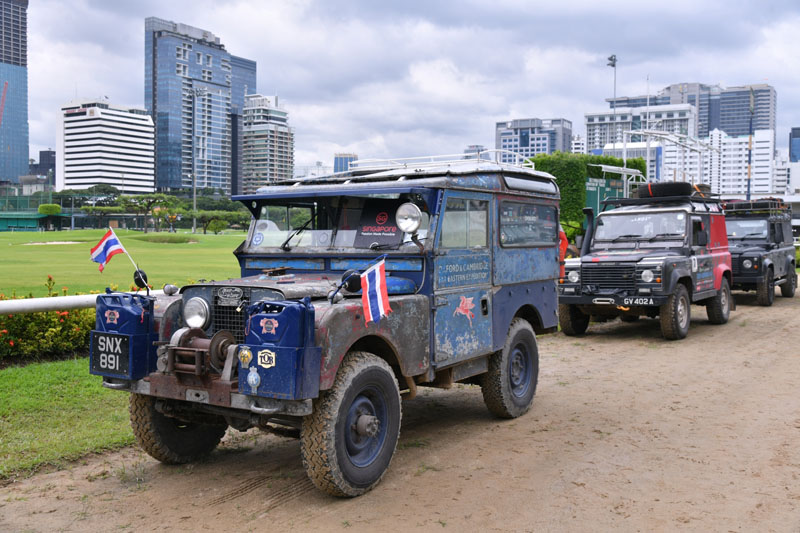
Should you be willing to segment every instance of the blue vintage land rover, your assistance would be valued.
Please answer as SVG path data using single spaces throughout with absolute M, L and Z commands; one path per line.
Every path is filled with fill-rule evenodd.
M 129 391 L 131 423 L 140 447 L 164 463 L 183 463 L 213 451 L 228 427 L 243 431 L 253 427 L 300 436 L 303 465 L 318 488 L 338 496 L 358 496 L 376 485 L 384 474 L 396 449 L 401 423 L 401 397 L 414 398 L 420 385 L 447 388 L 456 382 L 480 384 L 487 408 L 498 417 L 511 418 L 524 414 L 531 406 L 539 376 L 536 334 L 557 328 L 557 304 L 559 191 L 551 175 L 528 168 L 477 159 L 430 158 L 387 162 L 363 162 L 346 173 L 303 179 L 261 188 L 256 194 L 237 197 L 254 215 L 246 240 L 233 252 L 241 265 L 241 278 L 165 288 L 165 295 L 153 296 L 108 293 L 98 297 L 96 329 L 92 333 L 91 372 L 103 376 L 104 387 Z M 388 309 L 367 323 L 360 274 L 383 258 Z

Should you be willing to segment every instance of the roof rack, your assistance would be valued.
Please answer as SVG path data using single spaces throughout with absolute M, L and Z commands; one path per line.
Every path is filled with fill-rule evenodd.
M 723 207 L 727 213 L 734 214 L 758 214 L 783 215 L 787 213 L 791 213 L 791 205 L 784 203 L 780 198 L 763 198 L 758 200 L 732 201 L 728 201 L 723 204 Z
M 406 158 L 372 159 L 355 160 L 350 163 L 350 168 L 353 172 L 404 169 L 412 169 L 445 166 L 451 164 L 462 164 L 466 161 L 473 160 L 492 162 L 527 169 L 535 169 L 534 164 L 518 153 L 506 150 L 496 149 L 468 153 L 410 157 Z M 513 163 L 507 161 L 513 157 Z
M 709 194 L 698 191 L 694 191 L 689 195 L 652 197 L 640 198 L 611 198 L 601 201 L 604 208 L 612 205 L 617 206 L 645 205 L 675 203 L 692 203 L 692 210 L 696 209 L 694 204 L 701 204 L 705 205 L 707 211 L 709 205 L 719 206 L 722 202 L 720 198 L 711 196 Z

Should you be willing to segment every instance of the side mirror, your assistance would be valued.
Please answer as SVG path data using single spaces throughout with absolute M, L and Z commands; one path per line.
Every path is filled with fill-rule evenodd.
M 347 291 L 352 293 L 357 292 L 361 289 L 361 280 L 360 273 L 356 270 L 352 269 L 345 272 L 342 276 L 342 280 L 343 286 Z
M 137 269 L 134 273 L 134 284 L 141 289 L 144 289 L 148 287 L 148 282 L 147 284 L 148 279 L 146 274 L 142 269 Z
M 575 238 L 575 245 L 579 250 L 582 246 L 582 245 L 584 237 L 583 235 L 577 235 Z
M 705 232 L 701 232 L 697 234 L 696 235 L 696 240 L 695 245 L 698 246 L 704 247 L 708 245 L 708 237 L 706 233 Z

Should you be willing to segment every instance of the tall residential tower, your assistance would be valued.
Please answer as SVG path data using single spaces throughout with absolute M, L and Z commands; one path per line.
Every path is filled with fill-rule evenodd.
M 7 180 L 17 183 L 19 176 L 28 174 L 29 138 L 28 111 L 27 50 L 27 0 L 0 0 L 0 181 Z
M 163 191 L 192 187 L 195 178 L 197 188 L 214 188 L 234 195 L 242 191 L 242 115 L 246 94 L 256 92 L 256 62 L 229 54 L 218 37 L 208 31 L 183 24 L 150 17 L 145 20 L 145 105 L 156 126 L 156 187 Z
M 258 188 L 276 181 L 292 179 L 294 170 L 294 133 L 288 124 L 288 112 L 279 105 L 278 96 L 270 97 L 255 94 L 246 96 L 244 107 L 242 141 L 242 166 L 243 184 L 242 193 L 254 193 Z

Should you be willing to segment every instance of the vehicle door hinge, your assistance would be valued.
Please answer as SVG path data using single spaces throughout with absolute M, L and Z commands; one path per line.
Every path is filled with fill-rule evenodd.
M 437 307 L 442 307 L 450 305 L 446 297 L 444 296 L 435 296 L 434 301 L 434 307 L 439 308 Z

